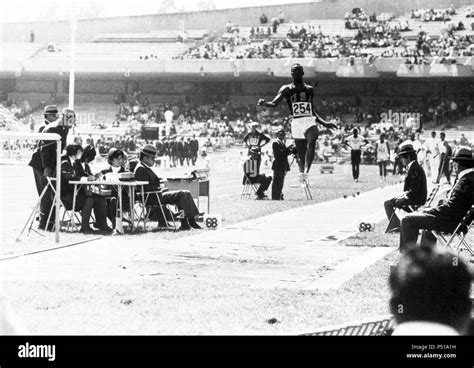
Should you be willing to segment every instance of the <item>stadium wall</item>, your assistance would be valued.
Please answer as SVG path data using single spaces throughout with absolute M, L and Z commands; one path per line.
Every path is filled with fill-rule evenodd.
M 224 30 L 225 24 L 230 20 L 240 26 L 254 26 L 259 25 L 259 17 L 263 11 L 269 19 L 278 14 L 279 10 L 283 11 L 287 21 L 301 22 L 310 19 L 342 19 L 345 13 L 355 7 L 360 7 L 369 12 L 383 13 L 390 12 L 396 15 L 407 12 L 416 8 L 446 8 L 452 4 L 456 6 L 470 5 L 471 0 L 402 0 L 395 2 L 388 2 L 377 0 L 366 0 L 362 1 L 348 0 L 325 0 L 296 4 L 291 4 L 272 6 L 260 6 L 232 9 L 227 9 L 210 11 L 138 16 L 86 19 L 78 20 L 77 37 L 77 42 L 91 42 L 96 35 L 103 33 L 146 33 L 154 30 L 187 29 L 204 29 L 221 34 Z M 70 31 L 68 22 L 64 21 L 50 22 L 39 22 L 11 23 L 0 24 L 0 42 L 14 42 L 29 41 L 30 29 L 35 32 L 37 42 L 67 42 L 70 38 Z
M 181 100 L 198 104 L 205 104 L 217 102 L 224 103 L 230 101 L 234 104 L 253 104 L 260 98 L 272 99 L 283 83 L 287 83 L 288 79 L 269 80 L 260 82 L 250 81 L 212 81 L 200 82 L 184 78 L 168 79 L 157 78 L 153 81 L 149 80 L 78 80 L 76 84 L 76 92 L 75 99 L 77 104 L 94 104 L 98 106 L 102 104 L 113 104 L 114 94 L 117 90 L 126 91 L 129 99 L 135 88 L 140 89 L 145 97 L 154 105 L 158 103 L 171 103 Z M 359 94 L 364 104 L 369 104 L 373 100 L 382 98 L 406 100 L 417 99 L 421 97 L 448 97 L 452 96 L 474 98 L 474 82 L 461 79 L 452 80 L 416 79 L 399 78 L 371 80 L 357 79 L 349 80 L 337 78 L 330 80 L 321 80 L 316 89 L 317 100 L 326 97 L 354 101 L 355 96 Z M 49 101 L 52 93 L 67 101 L 67 89 L 64 85 L 61 93 L 58 88 L 59 82 L 31 80 L 24 79 L 7 95 L 19 102 L 25 99 L 31 102 Z

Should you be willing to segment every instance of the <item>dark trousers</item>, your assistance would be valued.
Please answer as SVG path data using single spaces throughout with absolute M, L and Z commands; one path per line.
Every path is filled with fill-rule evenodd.
M 386 177 L 387 171 L 386 167 L 387 165 L 387 161 L 380 161 L 379 163 L 378 161 L 379 169 L 379 175 L 385 177 Z
M 260 174 L 250 179 L 252 184 L 260 184 L 259 188 L 256 192 L 257 197 L 258 196 L 263 196 L 265 191 L 269 188 L 272 178 L 262 174 Z
M 354 180 L 359 178 L 359 171 L 361 159 L 361 150 L 351 150 L 351 158 L 352 172 L 353 178 Z
M 443 158 L 440 163 L 440 165 L 438 171 L 438 176 L 436 182 L 437 183 L 439 183 L 440 179 L 442 178 L 443 174 L 446 176 L 448 183 L 450 183 L 450 174 L 449 159 Z
M 94 211 L 96 221 L 96 225 L 99 229 L 103 229 L 106 225 L 107 211 L 107 207 L 106 203 L 105 198 L 98 196 L 93 195 L 91 196 L 87 195 L 83 192 L 79 192 L 76 196 L 75 211 L 80 211 L 82 220 L 81 223 L 82 229 L 86 229 L 90 227 L 90 218 L 93 209 Z M 73 193 L 66 193 L 61 196 L 61 199 L 67 210 L 72 210 L 73 200 Z
M 451 233 L 456 225 L 453 226 L 449 221 L 449 219 L 439 217 L 425 213 L 413 213 L 408 215 L 401 220 L 400 233 L 400 252 L 405 252 L 415 247 L 416 245 L 420 229 L 429 230 L 424 232 L 419 246 L 426 246 L 430 247 L 436 245 L 436 238 L 431 234 L 430 230 L 434 230 Z
M 396 208 L 400 208 L 405 207 L 413 204 L 407 199 L 403 198 L 401 199 L 397 198 L 393 198 L 384 202 L 384 206 L 387 217 L 389 222 L 393 215 L 396 218 L 391 220 L 396 222 L 397 223 L 393 225 L 400 228 L 400 221 L 396 215 L 394 213 Z
M 200 213 L 190 192 L 186 190 L 181 191 L 169 191 L 164 193 L 160 196 L 161 202 L 163 205 L 167 204 L 176 205 L 179 210 L 183 210 L 187 218 L 193 218 Z M 148 202 L 147 200 L 147 205 L 158 205 L 158 199 L 154 196 L 150 196 Z
M 280 200 L 282 197 L 282 192 L 284 184 L 284 180 L 286 175 L 286 171 L 278 171 L 274 170 L 273 173 L 274 173 L 273 177 L 272 188 L 272 200 Z
M 118 198 L 116 197 L 110 197 L 110 198 L 106 203 L 107 218 L 109 219 L 111 223 L 113 228 L 115 228 L 116 224 L 116 220 L 118 205 Z M 122 195 L 122 212 L 130 212 L 130 198 L 127 194 L 123 192 Z
M 53 193 L 51 189 L 52 188 L 48 188 L 41 200 L 40 205 L 40 216 L 39 227 L 45 227 L 50 212 L 52 207 L 53 201 Z M 34 177 L 36 186 L 39 196 L 48 184 L 47 179 L 43 177 L 43 172 L 33 168 Z M 51 224 L 54 223 L 55 215 L 54 208 L 52 215 L 51 213 L 50 222 Z
M 197 152 L 193 152 L 191 156 L 192 165 L 194 166 L 197 160 L 198 154 Z

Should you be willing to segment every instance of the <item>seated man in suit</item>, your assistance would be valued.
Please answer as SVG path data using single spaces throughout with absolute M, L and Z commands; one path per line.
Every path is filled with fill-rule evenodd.
M 273 143 L 272 147 L 273 151 L 274 160 L 272 164 L 273 175 L 272 192 L 272 200 L 283 200 L 283 194 L 282 192 L 284 184 L 284 180 L 287 172 L 290 171 L 290 166 L 288 162 L 288 156 L 292 154 L 296 154 L 296 148 L 292 146 L 287 147 L 285 143 L 286 131 L 283 129 L 277 132 L 277 139 Z
M 66 156 L 62 156 L 61 169 L 61 199 L 67 210 L 71 210 L 73 205 L 73 201 L 74 185 L 68 183 L 71 181 L 76 181 L 80 180 L 85 182 L 95 180 L 95 177 L 87 174 L 83 177 L 77 169 L 77 161 L 81 158 L 83 151 L 82 147 L 78 145 L 68 145 L 66 148 Z M 92 209 L 94 209 L 95 216 L 97 225 L 102 232 L 109 233 L 112 231 L 106 224 L 106 205 L 105 201 L 102 197 L 87 194 L 82 186 L 76 196 L 75 211 L 81 211 L 82 222 L 81 229 L 81 233 L 94 233 L 94 230 L 89 226 Z
M 434 246 L 436 243 L 436 239 L 430 231 L 434 230 L 443 232 L 452 233 L 474 203 L 474 153 L 472 149 L 468 147 L 459 147 L 452 158 L 454 169 L 458 173 L 457 180 L 448 193 L 448 199 L 440 201 L 436 207 L 426 209 L 421 213 L 415 213 L 409 214 L 401 220 L 400 243 L 400 251 L 405 252 L 415 247 L 417 242 L 418 234 L 420 229 L 429 230 L 424 232 L 421 241 L 421 246 Z
M 261 184 L 255 194 L 257 195 L 257 200 L 267 199 L 265 192 L 268 188 L 272 180 L 271 176 L 267 177 L 267 176 L 263 174 L 259 174 L 259 169 L 258 158 L 261 156 L 257 150 L 250 149 L 250 154 L 246 161 L 244 162 L 243 167 L 244 171 L 243 184 L 244 186 L 248 180 L 251 184 Z
M 179 210 L 184 210 L 185 218 L 181 220 L 181 230 L 189 230 L 190 228 L 201 229 L 201 226 L 196 221 L 199 212 L 197 207 L 190 192 L 186 190 L 180 191 L 171 191 L 160 193 L 160 199 L 162 204 L 169 204 L 176 205 Z M 160 178 L 156 175 L 152 169 L 155 162 L 155 158 L 157 151 L 153 145 L 145 145 L 141 151 L 139 157 L 139 162 L 136 167 L 134 173 L 136 180 L 141 181 L 148 181 L 149 184 L 145 185 L 145 192 L 162 191 L 161 182 Z M 158 203 L 156 196 L 149 196 L 146 205 L 157 205 Z
M 387 232 L 397 230 L 400 228 L 400 221 L 395 212 L 395 208 L 405 208 L 410 205 L 421 206 L 426 202 L 427 194 L 427 187 L 426 176 L 423 168 L 417 163 L 417 154 L 414 149 L 412 144 L 408 143 L 402 143 L 399 148 L 397 155 L 400 159 L 401 163 L 406 167 L 407 172 L 404 185 L 404 193 L 402 196 L 393 198 L 384 202 L 385 211 L 390 222 Z

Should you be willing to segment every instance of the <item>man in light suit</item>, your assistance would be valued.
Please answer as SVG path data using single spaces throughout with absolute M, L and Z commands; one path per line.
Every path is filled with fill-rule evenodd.
M 407 170 L 404 186 L 404 192 L 402 196 L 393 198 L 384 202 L 384 207 L 388 218 L 390 222 L 387 232 L 398 230 L 400 227 L 400 221 L 395 213 L 395 208 L 407 208 L 407 206 L 421 206 L 425 204 L 427 196 L 427 187 L 426 176 L 424 170 L 419 164 L 417 160 L 417 154 L 412 144 L 408 143 L 402 143 L 399 148 L 397 155 Z

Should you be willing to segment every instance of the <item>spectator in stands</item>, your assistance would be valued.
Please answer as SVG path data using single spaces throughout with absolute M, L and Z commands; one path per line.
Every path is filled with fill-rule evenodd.
M 284 14 L 282 10 L 280 10 L 278 16 L 278 18 L 279 24 L 283 24 L 285 19 L 285 18 Z
M 436 238 L 432 235 L 431 230 L 452 233 L 474 203 L 474 154 L 472 149 L 468 147 L 459 147 L 456 151 L 452 159 L 454 163 L 454 171 L 457 172 L 457 181 L 453 186 L 448 193 L 448 199 L 440 201 L 436 207 L 423 210 L 423 212 L 410 214 L 401 220 L 400 247 L 400 251 L 404 252 L 416 246 L 419 229 L 429 230 L 423 232 L 420 245 L 431 247 L 436 244 Z
M 463 146 L 469 146 L 469 142 L 467 138 L 465 136 L 463 132 L 461 135 L 460 141 L 460 145 Z
M 397 325 L 392 335 L 464 335 L 469 331 L 470 315 L 472 304 L 470 297 L 472 278 L 468 267 L 458 255 L 446 250 L 426 248 L 417 248 L 409 251 L 404 255 L 396 267 L 391 270 L 389 281 L 391 292 L 390 309 L 395 318 Z
M 267 16 L 263 13 L 262 13 L 260 17 L 260 22 L 262 25 L 267 24 L 268 20 Z
M 30 30 L 30 43 L 34 43 L 35 41 L 35 35 L 33 31 L 34 30 Z
M 233 28 L 233 23 L 229 20 L 226 25 L 226 32 L 231 33 Z

